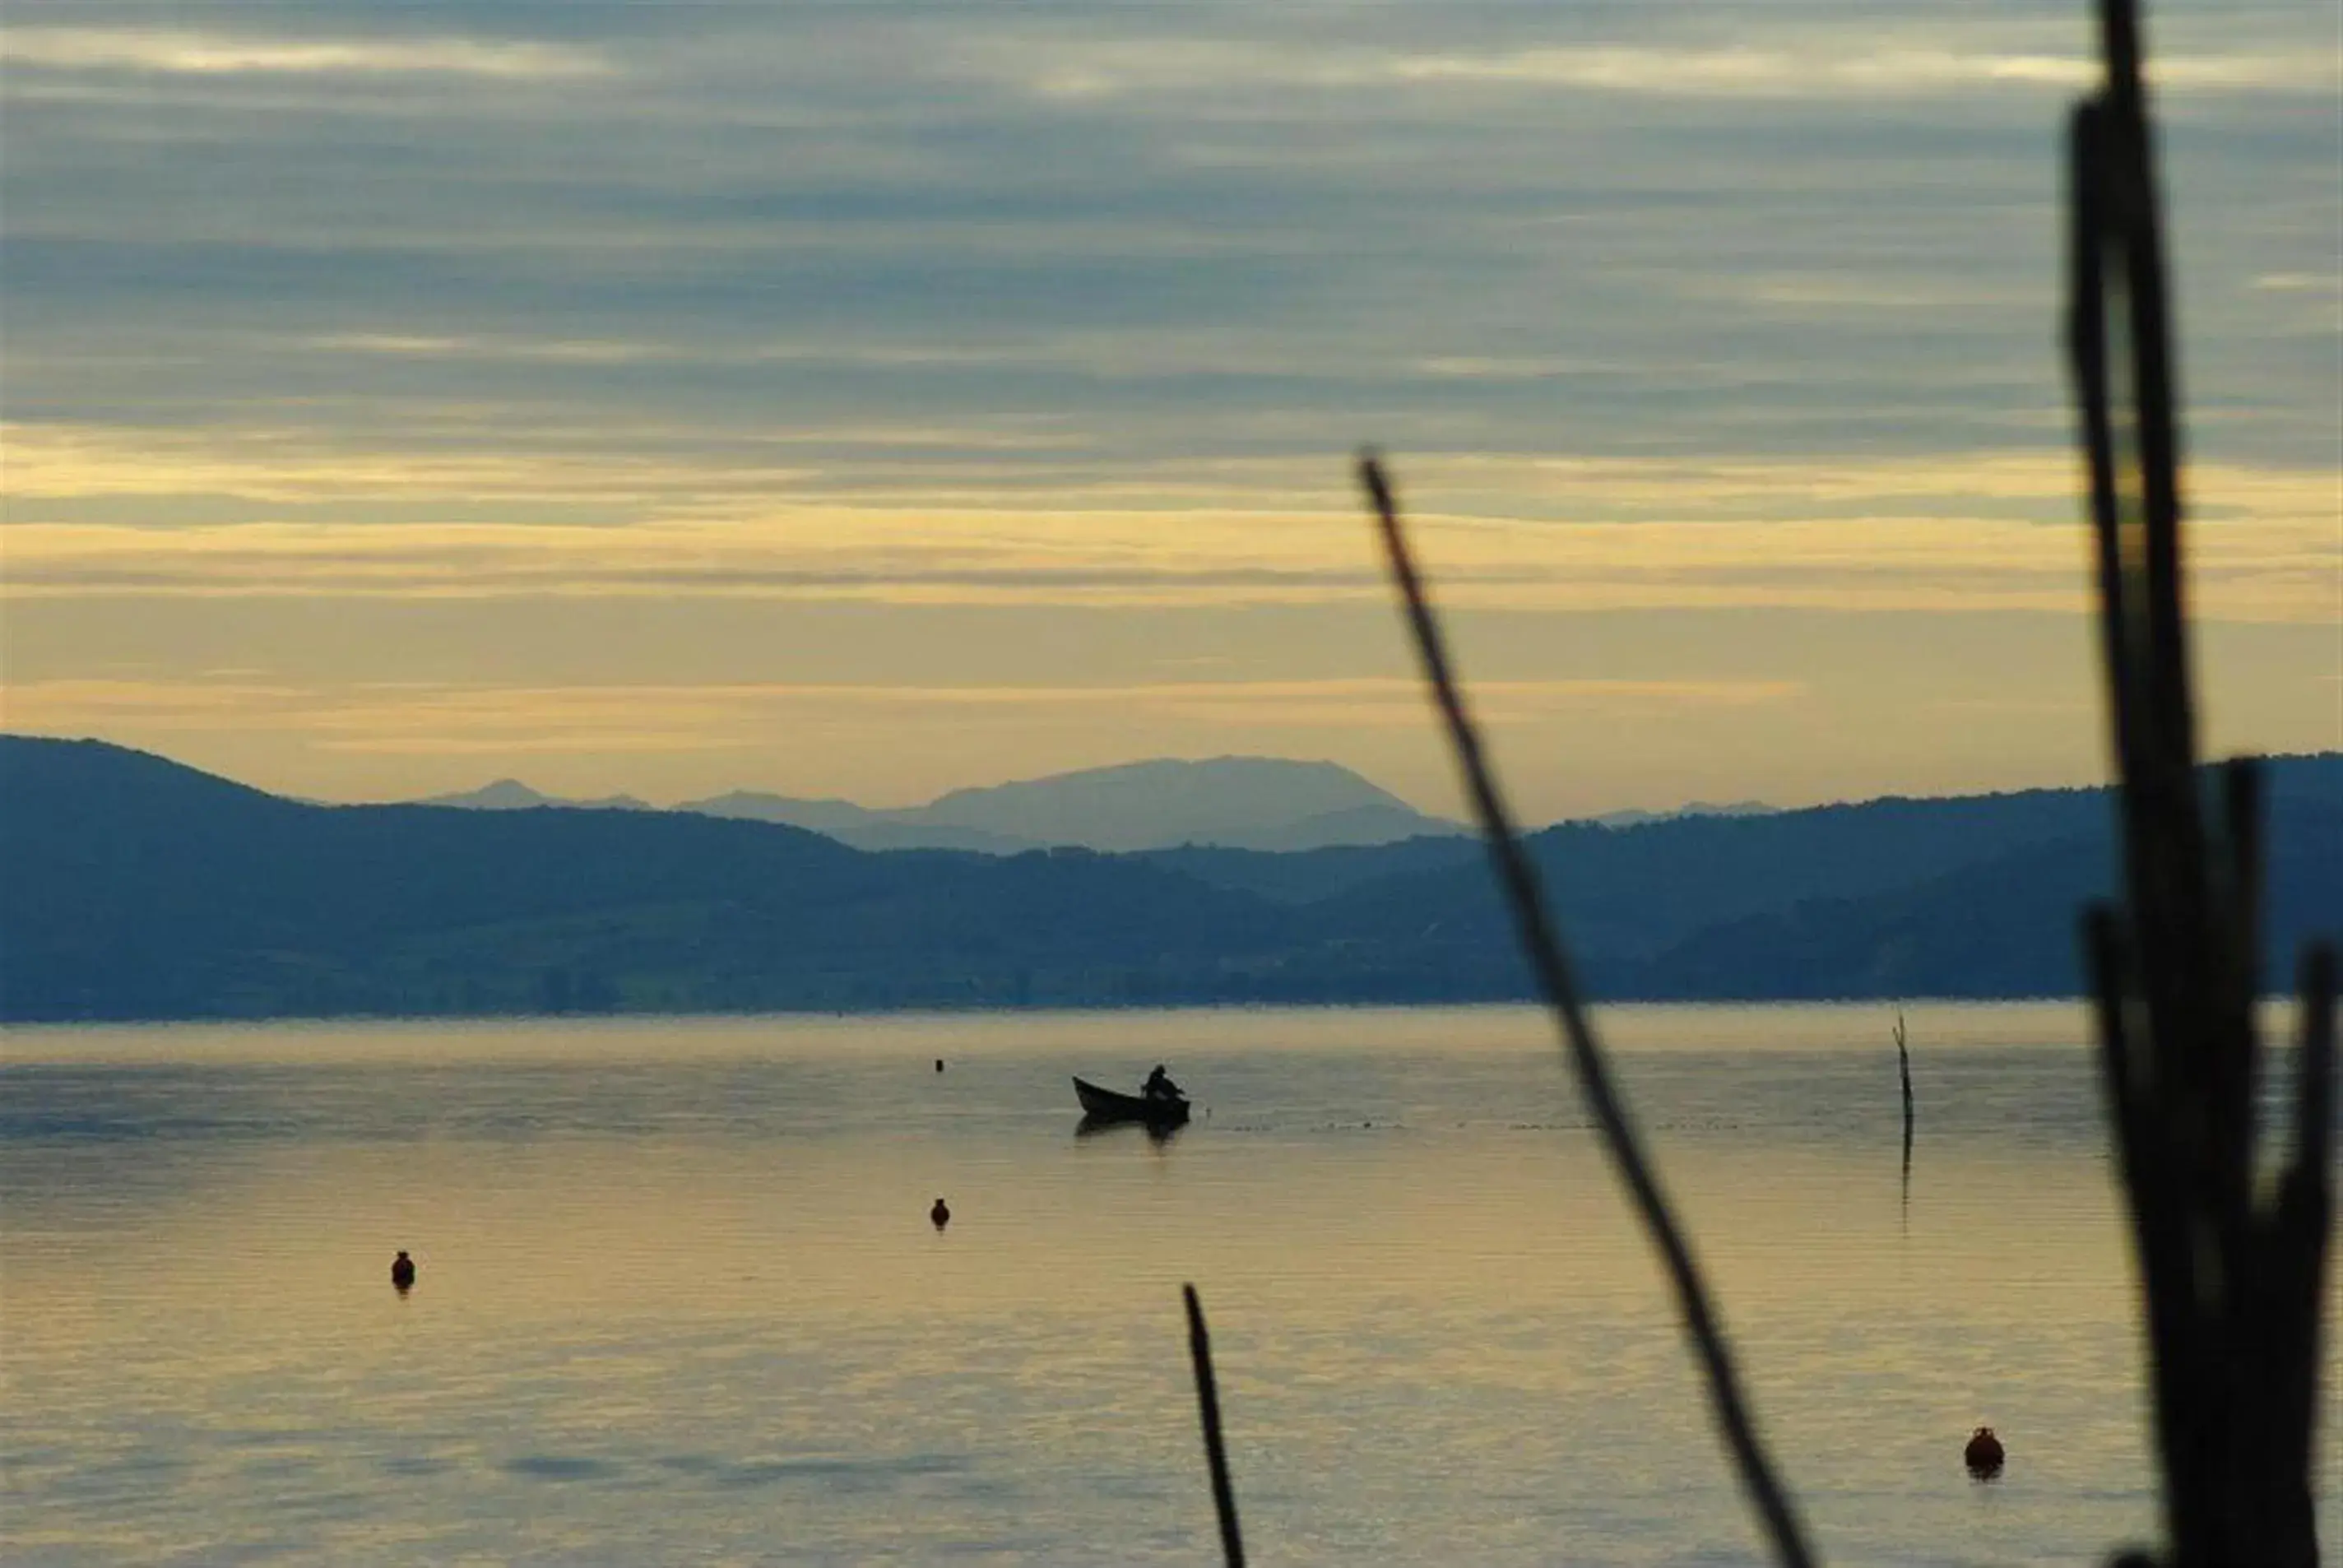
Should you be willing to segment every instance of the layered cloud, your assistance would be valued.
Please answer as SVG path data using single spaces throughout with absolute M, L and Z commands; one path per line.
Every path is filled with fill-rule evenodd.
M 503 81 L 596 77 L 612 75 L 608 63 L 595 51 L 528 42 L 488 42 L 459 37 L 342 39 L 115 26 L 33 26 L 0 29 L 0 66 L 45 73 L 84 73 L 215 76 L 254 75 L 439 75 Z
M 308 600 L 438 606 L 488 689 L 524 691 L 512 606 L 529 602 L 851 603 L 906 612 L 844 657 L 876 668 L 938 606 L 1011 607 L 1036 615 L 1365 605 L 1382 592 L 1347 472 L 1363 443 L 1392 452 L 1452 602 L 1483 611 L 2076 612 L 2085 593 L 2057 322 L 2061 117 L 2095 67 L 2083 0 L 1984 0 L 1941 17 L 1854 0 L 1766 0 L 1698 8 L 1420 0 L 1378 4 L 716 5 L 18 0 L 0 37 L 6 301 L 5 591 L 15 604 L 94 608 L 40 618 L 42 680 L 106 681 L 123 657 L 96 607 L 170 600 L 183 616 Z M 2343 423 L 2343 204 L 2336 153 L 2342 74 L 2331 16 L 2276 1 L 2153 15 L 2189 411 L 2196 608 L 2237 625 L 2332 625 L 2343 578 L 2334 440 Z M 13 699 L 8 721 L 114 711 L 71 684 Z M 310 721 L 339 685 L 304 677 L 298 646 L 270 676 Z M 1263 701 L 1189 695 L 1179 723 L 1244 729 Z M 1255 685 L 1291 678 L 1267 643 L 1226 651 Z M 597 720 L 547 730 L 568 739 L 670 732 Z
M 242 597 L 340 595 L 470 598 L 601 595 L 858 598 L 884 602 L 1203 604 L 1379 599 L 1386 591 L 1341 465 L 1336 461 L 1092 462 L 1040 432 L 909 429 L 800 433 L 820 458 L 781 441 L 762 453 L 664 455 L 654 447 L 389 453 L 317 451 L 277 438 L 138 440 L 126 433 L 35 429 L 14 435 L 17 516 L 8 534 L 10 590 L 22 597 L 121 593 Z M 1747 605 L 1841 609 L 2082 609 L 2087 598 L 2070 457 L 2019 451 L 1953 457 L 1606 459 L 1454 454 L 1414 459 L 1403 472 L 1444 593 L 1461 604 L 1564 609 Z M 2201 464 L 2191 475 L 2198 611 L 2228 619 L 2328 621 L 2343 610 L 2334 471 Z M 140 517 L 155 497 L 204 505 L 204 521 L 156 527 Z
M 1172 94 L 1222 95 L 1235 88 L 1277 88 L 1332 94 L 1398 86 L 1491 87 L 1670 98 L 1787 99 L 1949 96 L 1986 87 L 2075 93 L 2089 89 L 2102 67 L 2086 53 L 2024 53 L 1918 42 L 1883 47 L 1856 36 L 1822 35 L 1792 46 L 1532 46 L 1483 53 L 1408 52 L 1337 47 L 1267 50 L 1247 44 L 1193 45 L 1174 35 L 1103 45 L 1075 45 L 1025 54 L 1005 74 L 1043 96 L 1078 98 Z M 2220 52 L 2158 58 L 2150 68 L 2154 86 L 2180 95 L 2269 92 L 2302 95 L 2332 91 L 2338 80 L 2338 54 Z
M 513 687 L 411 682 L 311 688 L 254 682 L 229 672 L 213 678 L 161 681 L 88 679 L 29 682 L 6 689 L 14 721 L 36 730 L 112 724 L 158 736 L 298 735 L 327 752 L 450 758 L 575 756 L 739 750 L 744 737 L 785 729 L 820 730 L 854 723 L 878 729 L 1003 714 L 1080 725 L 1111 717 L 1250 734 L 1256 748 L 1272 749 L 1290 730 L 1420 729 L 1423 698 L 1415 681 L 1398 678 L 1239 681 L 1200 680 L 1021 687 L 999 684 L 930 687 L 874 683 Z M 1496 722 L 1534 723 L 1569 714 L 1624 718 L 1781 705 L 1803 695 L 1797 683 L 1773 679 L 1658 680 L 1490 681 L 1478 689 L 1483 711 Z

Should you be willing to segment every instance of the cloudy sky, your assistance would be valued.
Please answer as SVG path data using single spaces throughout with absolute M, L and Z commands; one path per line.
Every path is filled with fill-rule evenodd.
M 1437 810 L 1455 800 L 1348 477 L 1363 443 L 1389 450 L 1523 806 L 1537 816 L 1726 797 L 1795 801 L 2091 779 L 2104 771 L 2068 416 L 2056 349 L 2061 117 L 2093 73 L 2084 0 L 1977 0 L 1929 12 L 1881 1 L 957 0 L 12 0 L 0 37 L 5 727 L 117 739 L 280 790 L 380 799 L 518 775 L 551 790 L 677 799 L 739 786 L 904 804 L 952 787 L 1161 754 L 1332 757 Z M 2154 9 L 2189 407 L 2195 599 L 2213 744 L 2287 751 L 2343 746 L 2343 59 L 2326 5 L 2210 2 Z

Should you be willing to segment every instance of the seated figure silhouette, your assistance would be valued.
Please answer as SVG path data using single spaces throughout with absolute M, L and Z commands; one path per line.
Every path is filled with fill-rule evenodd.
M 2006 1458 L 2004 1447 L 1990 1426 L 1980 1426 L 1974 1432 L 1964 1451 L 1965 1464 L 1971 1474 L 1981 1480 L 1997 1475 L 2003 1469 Z
M 416 1265 L 406 1251 L 401 1250 L 397 1254 L 390 1270 L 391 1282 L 396 1289 L 402 1293 L 411 1289 L 415 1282 L 417 1271 Z
M 1150 1101 L 1175 1101 L 1183 1098 L 1182 1091 L 1170 1077 L 1164 1065 L 1158 1063 L 1152 1070 L 1142 1088 L 1142 1097 Z

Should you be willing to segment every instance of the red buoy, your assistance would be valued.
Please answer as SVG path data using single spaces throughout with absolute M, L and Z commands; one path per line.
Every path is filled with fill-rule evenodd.
M 1980 1426 L 1975 1430 L 1964 1451 L 1965 1464 L 1970 1473 L 1979 1479 L 1988 1479 L 1999 1474 L 2004 1467 L 2006 1457 L 2005 1449 L 1990 1426 Z

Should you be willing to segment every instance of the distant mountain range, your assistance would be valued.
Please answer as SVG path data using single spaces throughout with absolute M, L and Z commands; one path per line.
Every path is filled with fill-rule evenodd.
M 1528 985 L 1477 843 L 1454 835 L 1280 853 L 1194 843 L 1138 851 L 867 852 L 792 826 L 676 810 L 326 807 L 279 798 L 107 743 L 0 736 L 0 1020 L 1287 1002 L 1439 1002 L 1523 999 Z M 2115 879 L 2108 797 L 2071 789 L 1553 828 L 1530 839 L 1584 978 L 1603 999 L 1707 1000 L 2056 996 L 2077 991 L 2076 912 Z M 2265 977 L 2283 983 L 2306 935 L 2343 930 L 2343 754 L 2276 759 L 2269 765 Z M 989 832 L 1046 821 L 1046 779 L 963 824 Z
M 1779 809 L 1764 802 L 1746 800 L 1724 804 L 1694 801 L 1674 810 L 1623 809 L 1596 816 L 1589 820 L 1609 827 L 1628 827 L 1686 817 L 1745 817 L 1775 814 Z
M 799 826 L 863 849 L 952 848 L 1004 855 L 1043 847 L 1077 846 L 1109 851 L 1141 850 L 1191 843 L 1278 851 L 1388 843 L 1421 836 L 1458 836 L 1463 825 L 1427 815 L 1336 763 L 1226 756 L 1206 760 L 1157 759 L 950 792 L 922 807 L 874 810 L 840 800 L 806 800 L 745 791 L 681 804 L 676 809 Z
M 515 810 L 545 808 L 644 810 L 656 809 L 649 803 L 627 794 L 591 799 L 564 799 L 546 795 L 515 779 L 505 778 L 475 790 L 422 799 L 413 804 L 486 810 Z
M 1341 846 L 1377 846 L 1421 837 L 1463 837 L 1464 825 L 1423 813 L 1356 773 L 1332 762 L 1228 756 L 1204 760 L 1153 759 L 950 792 L 920 808 L 874 809 L 837 799 L 802 799 L 748 789 L 677 804 L 676 811 L 788 824 L 865 849 L 953 849 L 1001 855 L 1068 845 L 1121 853 L 1188 845 L 1288 852 Z M 543 807 L 643 810 L 657 809 L 629 794 L 588 799 L 555 798 L 508 778 L 473 791 L 429 798 L 415 804 L 507 810 Z M 1593 819 L 1607 825 L 1627 826 L 1685 816 L 1764 815 L 1774 809 L 1755 801 L 1716 806 L 1697 801 L 1676 811 L 1624 810 Z

